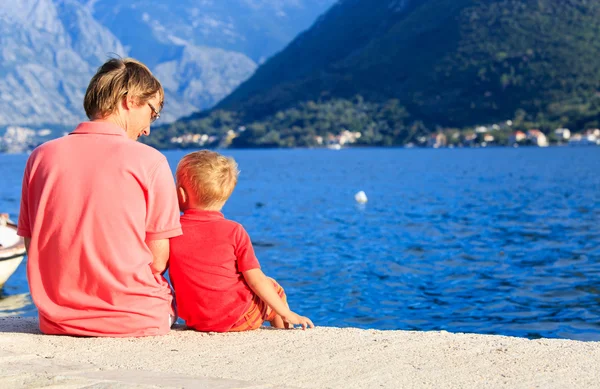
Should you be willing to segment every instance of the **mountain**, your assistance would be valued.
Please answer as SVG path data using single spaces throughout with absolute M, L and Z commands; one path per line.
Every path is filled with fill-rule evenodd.
M 120 0 L 20 0 L 0 2 L 0 129 L 12 125 L 58 128 L 57 133 L 85 118 L 81 102 L 88 83 L 95 70 L 111 55 L 132 56 L 147 64 L 165 85 L 166 102 L 161 121 L 168 122 L 198 110 L 208 108 L 224 97 L 255 71 L 258 63 L 282 48 L 299 32 L 306 28 L 333 0 L 183 0 L 176 2 L 165 0 L 129 1 Z
M 85 88 L 94 70 L 92 63 L 100 63 L 105 57 L 105 52 L 113 52 L 124 56 L 125 51 L 118 39 L 96 21 L 89 12 L 72 2 L 67 1 L 56 4 L 51 0 L 21 0 L 17 2 L 0 2 L 0 107 L 0 125 L 17 124 L 25 125 L 72 124 L 81 118 L 82 104 Z
M 309 29 L 301 34 L 281 52 L 268 60 L 252 76 L 218 104 L 214 111 L 233 111 L 245 121 L 260 120 L 307 102 L 331 99 L 351 99 L 358 94 L 367 101 L 383 103 L 392 99 L 403 105 L 414 120 L 422 120 L 432 128 L 437 125 L 461 127 L 510 119 L 517 113 L 540 125 L 551 123 L 578 126 L 598 124 L 600 76 L 600 2 L 584 0 L 363 0 L 340 0 Z
M 335 0 L 180 0 L 176 1 L 162 0 L 78 0 L 89 7 L 97 19 L 115 33 L 130 50 L 134 57 L 144 58 L 153 65 L 152 61 L 170 60 L 175 54 L 171 48 L 173 43 L 220 48 L 229 51 L 242 53 L 258 63 L 262 62 L 283 48 L 300 32 L 308 28 L 318 16 L 324 12 L 333 4 Z
M 167 101 L 164 121 L 170 121 L 198 110 L 210 107 L 226 96 L 244 80 L 251 76 L 259 63 L 285 46 L 301 31 L 307 28 L 335 0 L 180 0 L 176 2 L 165 0 L 78 0 L 92 12 L 95 18 L 118 37 L 130 55 L 146 63 L 165 84 Z

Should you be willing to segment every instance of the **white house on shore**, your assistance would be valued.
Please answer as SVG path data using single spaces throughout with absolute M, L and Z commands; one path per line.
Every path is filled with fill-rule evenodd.
M 428 148 L 429 147 L 438 148 L 447 146 L 447 138 L 445 134 L 441 133 L 437 133 L 429 136 L 427 143 Z
M 510 144 L 517 144 L 522 141 L 526 139 L 527 139 L 527 135 L 521 131 L 516 131 L 510 136 L 509 141 Z
M 582 134 L 576 134 L 571 137 L 569 141 L 569 146 L 591 146 L 600 145 L 600 130 L 588 130 L 585 134 L 581 135 Z
M 571 136 L 571 132 L 569 129 L 565 128 L 559 128 L 554 131 L 554 132 L 559 141 L 567 141 L 569 140 Z
M 548 147 L 549 144 L 547 138 L 544 133 L 543 134 L 540 130 L 534 129 L 528 131 L 527 135 L 527 139 L 530 140 L 533 144 L 538 146 L 539 147 Z

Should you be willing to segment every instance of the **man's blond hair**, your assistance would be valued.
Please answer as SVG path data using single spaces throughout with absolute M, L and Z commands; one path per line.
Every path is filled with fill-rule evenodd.
M 202 150 L 187 154 L 182 158 L 177 167 L 176 172 L 177 184 L 183 187 L 198 205 L 209 208 L 226 202 L 231 195 L 237 183 L 239 173 L 238 166 L 234 159 L 209 150 Z
M 160 111 L 164 100 L 164 91 L 162 86 L 147 67 L 140 62 L 131 58 L 112 58 L 101 66 L 91 80 L 84 98 L 84 107 L 86 114 L 90 120 L 105 118 L 115 112 L 123 97 L 127 95 L 138 105 L 145 104 L 159 92 L 160 98 Z

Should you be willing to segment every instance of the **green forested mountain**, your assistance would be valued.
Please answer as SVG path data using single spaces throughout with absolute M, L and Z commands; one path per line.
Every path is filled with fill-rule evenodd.
M 296 38 L 288 47 L 261 66 L 252 77 L 217 105 L 213 111 L 200 113 L 187 119 L 187 124 L 225 110 L 235 115 L 237 125 L 263 121 L 268 125 L 276 122 L 273 118 L 307 104 L 325 104 L 332 99 L 352 101 L 359 94 L 365 102 L 383 106 L 391 101 L 406 110 L 405 122 L 422 121 L 428 128 L 445 127 L 463 127 L 511 119 L 516 116 L 547 131 L 553 126 L 564 125 L 572 127 L 598 126 L 600 75 L 600 0 L 341 0 L 307 31 Z M 291 123 L 298 126 L 303 122 Z
M 341 2 L 327 13 L 312 29 L 300 36 L 282 52 L 259 69 L 256 74 L 220 103 L 217 108 L 243 111 L 253 118 L 304 100 L 317 99 L 322 96 L 350 97 L 358 93 L 369 99 L 397 98 L 415 116 L 442 124 L 465 125 L 512 117 L 517 109 L 558 114 L 568 106 L 584 105 L 600 86 L 600 2 L 591 0 L 379 0 L 349 0 Z

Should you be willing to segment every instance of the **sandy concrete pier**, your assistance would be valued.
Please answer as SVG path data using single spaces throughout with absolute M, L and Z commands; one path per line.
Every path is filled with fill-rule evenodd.
M 306 331 L 298 330 L 282 331 L 266 329 L 245 333 L 223 334 L 206 334 L 175 328 L 168 336 L 132 339 L 82 338 L 40 335 L 35 319 L 0 318 L 0 388 L 28 388 L 39 387 L 62 388 L 255 388 L 564 388 L 600 388 L 600 342 L 584 342 L 565 340 L 531 340 L 509 337 L 433 332 L 381 331 L 322 327 Z

